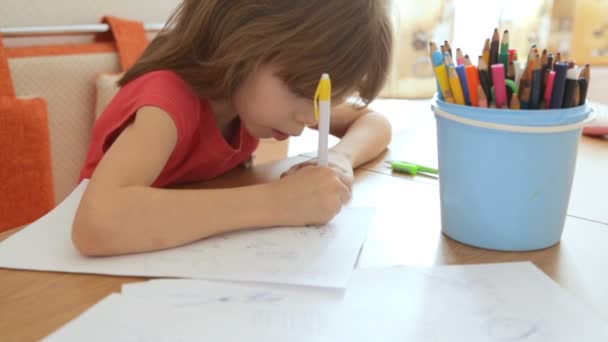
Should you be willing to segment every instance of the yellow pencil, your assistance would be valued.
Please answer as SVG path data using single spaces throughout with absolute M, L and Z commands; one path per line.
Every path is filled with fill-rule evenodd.
M 448 70 L 448 75 L 450 84 L 454 98 L 456 104 L 465 105 L 465 100 L 463 90 L 458 75 L 455 70 L 454 66 L 447 66 Z
M 482 51 L 482 57 L 486 64 L 487 65 L 489 66 L 490 64 L 490 40 L 488 37 L 485 42 L 484 47 Z
M 451 89 L 450 83 L 447 70 L 445 65 L 442 64 L 434 68 L 435 73 L 445 100 L 446 102 L 451 103 L 455 103 L 453 93 Z

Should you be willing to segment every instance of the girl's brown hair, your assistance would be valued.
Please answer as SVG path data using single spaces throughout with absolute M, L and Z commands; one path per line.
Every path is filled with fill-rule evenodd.
M 230 97 L 241 82 L 260 65 L 278 65 L 278 76 L 298 95 L 311 99 L 322 73 L 329 73 L 332 79 L 333 97 L 342 98 L 357 93 L 366 104 L 375 98 L 381 89 L 387 76 L 392 52 L 392 30 L 386 0 L 184 0 L 171 17 L 166 26 L 149 45 L 139 60 L 119 81 L 120 86 L 147 72 L 164 69 L 171 70 L 177 73 L 204 97 L 218 99 Z

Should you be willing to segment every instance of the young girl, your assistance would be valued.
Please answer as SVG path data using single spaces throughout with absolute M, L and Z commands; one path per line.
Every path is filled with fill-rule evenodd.
M 94 256 L 125 254 L 170 248 L 221 233 L 251 228 L 328 223 L 349 199 L 354 168 L 372 159 L 384 150 L 390 139 L 390 125 L 382 116 L 369 110 L 343 103 L 347 97 L 357 93 L 366 105 L 378 94 L 385 80 L 390 62 L 392 39 L 388 9 L 383 0 L 184 0 L 163 31 L 152 41 L 139 60 L 120 80 L 121 89 L 95 124 L 91 145 L 81 178 L 91 178 L 73 224 L 73 242 L 82 254 Z M 305 126 L 316 126 L 312 98 L 322 73 L 330 73 L 333 87 L 331 133 L 342 138 L 330 151 L 330 167 L 321 167 L 309 162 L 292 168 L 280 179 L 267 184 L 224 189 L 172 190 L 165 187 L 182 183 L 208 180 L 223 174 L 249 159 L 261 138 L 286 139 L 300 134 Z

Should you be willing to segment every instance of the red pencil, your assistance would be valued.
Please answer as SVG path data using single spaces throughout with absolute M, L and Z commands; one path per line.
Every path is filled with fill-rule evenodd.
M 550 71 L 548 74 L 547 79 L 544 96 L 545 100 L 546 107 L 550 107 L 554 84 L 556 73 L 555 71 Z

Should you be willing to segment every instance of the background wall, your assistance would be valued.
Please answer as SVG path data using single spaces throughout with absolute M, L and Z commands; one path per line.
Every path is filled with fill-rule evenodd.
M 165 22 L 175 8 L 181 0 L 157 0 L 153 1 L 141 0 L 41 0 L 2 0 L 2 6 L 0 6 L 0 26 L 6 27 L 15 26 L 46 25 L 94 24 L 99 22 L 103 15 L 114 15 L 149 22 Z M 593 99 L 608 103 L 608 95 L 605 90 L 608 86 L 608 68 L 595 66 L 592 74 L 593 78 L 589 96 Z M 34 43 L 54 43 L 58 41 L 80 42 L 90 40 L 93 36 L 71 36 L 69 37 L 47 37 L 6 39 L 5 43 L 9 46 L 24 45 L 30 45 Z M 393 71 L 387 88 L 383 94 L 388 97 L 395 96 L 417 96 L 421 94 L 408 94 L 400 89 L 412 89 L 412 87 L 400 87 L 399 80 L 410 76 L 400 74 L 399 70 L 405 70 L 402 60 Z M 398 55 L 395 61 L 399 61 L 404 56 L 414 56 L 411 42 L 402 42 L 397 49 Z M 440 8 L 446 4 L 448 9 L 453 0 L 433 0 L 428 2 Z M 401 7 L 409 3 L 415 3 L 415 1 L 397 0 Z M 434 85 L 433 79 L 429 78 L 432 82 L 428 86 L 432 93 Z M 444 32 L 441 38 L 450 39 L 449 34 Z M 456 5 L 468 2 L 466 0 L 458 0 Z M 575 3 L 569 0 L 556 0 L 556 2 L 570 2 Z M 419 79 L 417 87 L 422 86 Z M 412 18 L 407 18 L 410 23 Z
M 0 26 L 4 27 L 25 26 L 56 25 L 97 24 L 104 15 L 112 15 L 142 21 L 146 23 L 164 23 L 181 0 L 156 0 L 152 1 L 142 0 L 55 0 L 51 1 L 45 0 L 2 0 L 2 6 L 0 6 Z M 76 35 L 78 36 L 48 37 L 40 37 L 32 38 L 28 37 L 12 38 L 6 38 L 5 45 L 10 46 L 41 44 L 52 44 L 62 42 L 79 43 L 92 40 L 93 35 Z
M 0 20 L 1 26 L 57 25 L 68 24 L 96 24 L 103 15 L 116 15 L 146 21 L 165 21 L 172 11 L 178 4 L 180 0 L 156 0 L 152 1 L 142 0 L 55 0 L 51 1 L 45 0 L 2 0 L 2 6 L 0 6 Z

